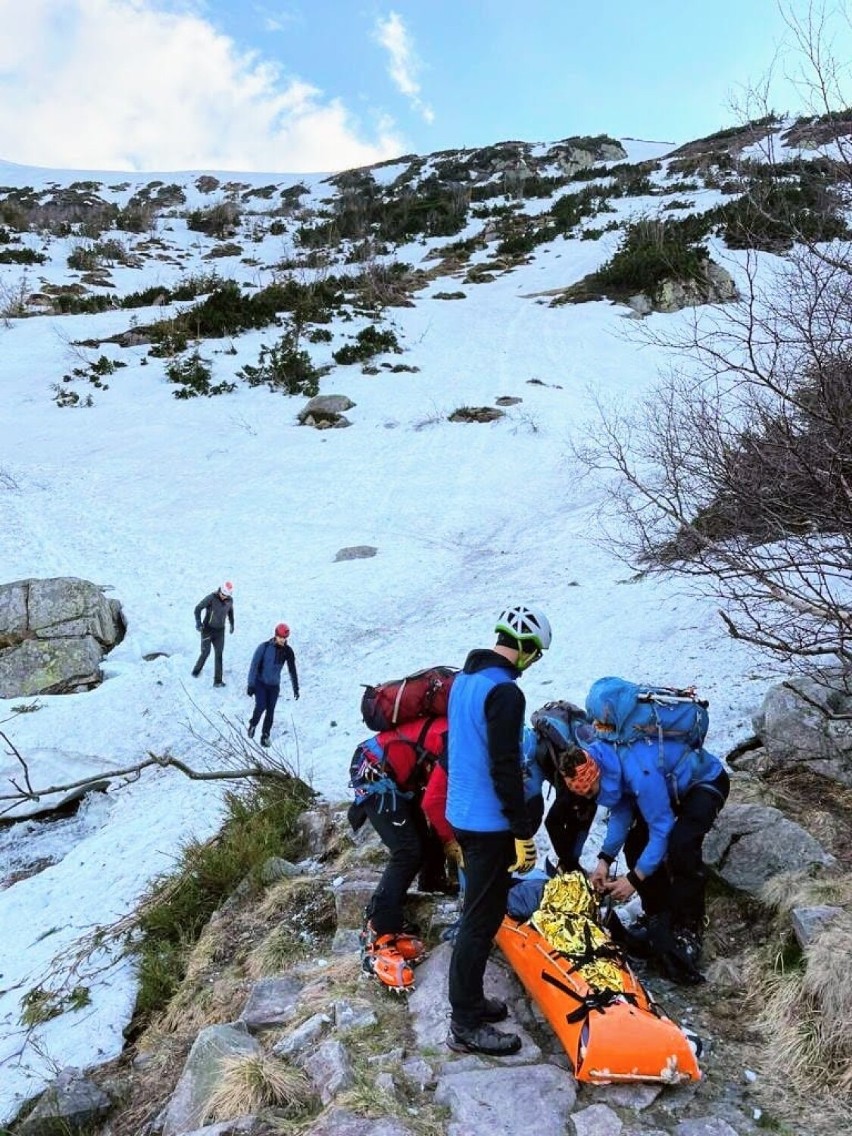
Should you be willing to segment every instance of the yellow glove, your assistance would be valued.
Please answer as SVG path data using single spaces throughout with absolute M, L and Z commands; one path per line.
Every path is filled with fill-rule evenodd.
M 444 846 L 445 857 L 449 860 L 455 862 L 457 866 L 464 867 L 464 863 L 462 849 L 456 840 L 450 840 Z
M 515 838 L 515 849 L 516 859 L 509 869 L 510 873 L 516 873 L 525 874 L 535 869 L 537 856 L 535 844 L 533 839 L 521 839 Z

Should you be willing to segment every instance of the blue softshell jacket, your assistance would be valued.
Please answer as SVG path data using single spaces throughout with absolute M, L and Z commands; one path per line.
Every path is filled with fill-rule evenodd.
M 253 688 L 257 680 L 269 686 L 280 687 L 282 667 L 287 664 L 294 696 L 299 694 L 299 686 L 293 649 L 288 643 L 280 648 L 273 639 L 261 643 L 254 652 L 248 675 L 248 687 Z
M 525 701 L 516 681 L 520 672 L 502 656 L 492 651 L 479 650 L 470 653 L 461 673 L 455 677 L 450 693 L 448 715 L 448 789 L 446 817 L 453 828 L 477 832 L 511 832 L 520 839 L 534 835 L 525 804 L 522 753 Z
M 708 751 L 685 748 L 681 742 L 650 739 L 619 746 L 600 740 L 585 747 L 601 768 L 601 788 L 597 803 L 611 811 L 601 852 L 614 859 L 622 849 L 636 811 L 640 813 L 648 826 L 649 840 L 635 866 L 646 878 L 659 867 L 666 855 L 669 834 L 674 826 L 678 804 L 690 789 L 697 785 L 714 781 L 724 768 L 719 758 Z

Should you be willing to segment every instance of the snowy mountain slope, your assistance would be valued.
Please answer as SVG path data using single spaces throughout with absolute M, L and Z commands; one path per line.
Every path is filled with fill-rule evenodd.
M 710 747 L 722 752 L 750 733 L 750 718 L 771 678 L 770 667 L 724 635 L 712 602 L 689 594 L 678 581 L 636 579 L 598 544 L 604 491 L 575 468 L 569 446 L 588 414 L 590 392 L 634 400 L 653 383 L 664 358 L 649 347 L 639 350 L 626 309 L 608 302 L 551 308 L 547 297 L 598 268 L 618 246 L 619 231 L 581 240 L 590 218 L 572 236 L 546 241 L 512 264 L 496 260 L 493 236 L 453 276 L 435 275 L 404 305 L 370 316 L 354 304 L 327 326 L 333 341 L 306 345 L 314 364 L 331 367 L 319 390 L 351 397 L 350 428 L 320 432 L 297 425 L 304 400 L 249 387 L 235 377 L 279 333 L 273 328 L 203 342 L 215 381 L 237 381 L 236 391 L 220 397 L 178 400 L 149 344 L 121 348 L 109 339 L 186 307 L 179 303 L 85 314 L 9 316 L 0 330 L 0 526 L 0 580 L 74 574 L 109 586 L 125 607 L 129 634 L 106 661 L 104 684 L 88 694 L 40 698 L 36 713 L 14 714 L 16 699 L 5 702 L 4 726 L 41 786 L 81 768 L 116 768 L 165 750 L 196 764 L 207 757 L 199 742 L 223 716 L 238 724 L 248 716 L 245 677 L 252 651 L 281 618 L 291 625 L 303 691 L 298 706 L 282 694 L 275 744 L 328 798 L 345 798 L 348 758 L 366 732 L 359 716 L 360 685 L 436 662 L 460 664 L 469 648 L 490 644 L 495 617 L 506 603 L 536 602 L 550 615 L 554 648 L 522 681 L 530 710 L 552 697 L 582 701 L 590 683 L 605 673 L 698 687 L 711 703 Z M 88 822 L 55 839 L 30 825 L 0 843 L 0 879 L 20 863 L 21 840 L 55 863 L 0 892 L 4 948 L 0 979 L 0 1122 L 9 1119 L 58 1064 L 93 1064 L 118 1053 L 133 1004 L 132 969 L 126 959 L 90 982 L 92 1005 L 48 1022 L 27 1036 L 19 1022 L 21 996 L 43 978 L 57 952 L 82 933 L 124 915 L 189 836 L 207 837 L 219 822 L 218 791 L 159 770 L 84 806 Z M 43 202 L 74 183 L 119 209 L 156 183 L 180 187 L 184 201 L 159 211 L 146 232 L 83 235 L 80 222 L 55 222 L 53 231 L 23 232 L 0 249 L 28 248 L 46 258 L 41 264 L 0 264 L 0 298 L 6 311 L 45 312 L 30 296 L 75 283 L 89 296 L 122 296 L 215 272 L 252 292 L 288 275 L 301 281 L 363 271 L 345 240 L 325 264 L 313 267 L 296 237 L 298 226 L 315 223 L 337 192 L 325 178 L 219 174 L 216 190 L 199 192 L 200 173 L 144 177 L 34 170 L 2 164 L 0 205 L 32 187 Z M 226 690 L 212 690 L 212 665 L 195 681 L 189 673 L 198 648 L 192 614 L 195 603 L 225 578 L 235 583 L 236 632 L 225 643 Z M 367 266 L 399 261 L 432 274 L 442 247 L 482 233 L 485 219 L 471 216 L 453 236 L 421 236 L 374 255 Z M 373 321 L 394 331 L 404 352 L 377 358 L 378 374 L 333 364 L 332 353 Z M 188 212 L 239 199 L 238 253 L 209 257 L 223 241 L 187 227 Z M 616 198 L 605 221 L 657 214 L 684 192 L 669 193 L 666 163 L 651 172 L 654 193 Z M 102 263 L 93 275 L 68 269 L 67 257 L 109 237 L 124 246 L 125 262 Z M 502 396 L 520 399 L 494 424 L 452 424 L 446 417 L 461 406 L 492 406 Z M 127 364 L 106 378 L 106 391 L 71 373 L 102 356 Z M 507 198 L 531 217 L 590 180 L 557 186 L 549 197 Z M 657 161 L 670 146 L 625 141 L 628 163 Z M 92 406 L 56 406 L 54 384 L 91 396 Z M 697 212 L 720 203 L 720 190 L 701 186 L 687 196 Z M 334 561 L 339 548 L 367 544 L 378 548 L 373 559 Z M 305 185 L 296 213 L 274 211 L 281 191 Z M 713 239 L 710 250 L 736 275 L 743 258 Z M 375 171 L 380 189 L 411 167 L 402 161 Z M 477 262 L 493 271 L 493 280 L 473 284 L 464 275 Z M 5 757 L 0 770 L 7 779 L 19 768 Z M 272 198 L 245 195 L 274 184 Z M 435 294 L 460 291 L 464 299 L 438 300 Z M 393 374 L 381 362 L 418 369 Z M 688 316 L 651 316 L 674 323 Z

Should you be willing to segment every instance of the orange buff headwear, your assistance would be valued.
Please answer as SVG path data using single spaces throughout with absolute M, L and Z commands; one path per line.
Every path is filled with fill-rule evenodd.
M 574 793 L 586 797 L 593 797 L 597 795 L 600 787 L 600 768 L 590 755 L 583 750 L 583 758 L 570 774 L 563 774 L 563 779 L 567 788 Z

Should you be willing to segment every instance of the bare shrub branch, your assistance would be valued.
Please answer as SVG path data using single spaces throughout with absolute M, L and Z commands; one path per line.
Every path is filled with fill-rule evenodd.
M 673 363 L 654 391 L 628 409 L 596 402 L 594 422 L 575 454 L 586 467 L 604 476 L 616 525 L 608 535 L 611 546 L 627 563 L 644 572 L 675 571 L 715 593 L 727 632 L 806 672 L 837 664 L 843 681 L 852 686 L 852 243 L 847 239 L 824 240 L 808 211 L 771 213 L 777 202 L 757 182 L 783 185 L 789 168 L 774 164 L 767 148 L 768 167 L 746 188 L 756 207 L 741 215 L 756 226 L 754 241 L 742 227 L 735 235 L 745 248 L 738 301 L 720 307 L 696 309 L 675 326 L 652 321 L 640 329 L 646 340 L 667 353 Z M 852 115 L 838 99 L 843 71 L 831 56 L 824 9 L 812 5 L 804 18 L 785 13 L 814 100 L 825 116 L 801 126 L 814 131 L 820 144 L 837 142 L 828 210 L 852 196 L 852 166 L 849 162 Z M 778 221 L 793 243 L 785 258 L 771 260 L 756 251 Z

